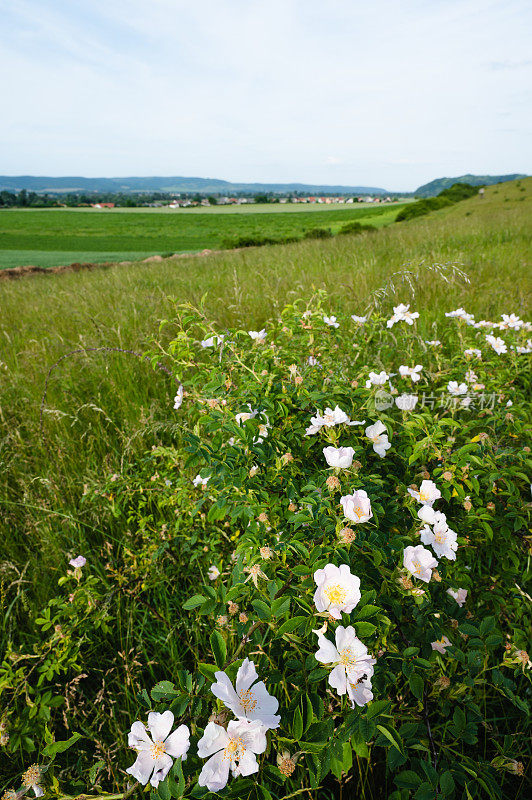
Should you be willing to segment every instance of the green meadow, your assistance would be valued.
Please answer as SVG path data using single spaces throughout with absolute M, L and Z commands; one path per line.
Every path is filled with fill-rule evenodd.
M 336 234 L 344 224 L 355 221 L 379 227 L 392 223 L 402 204 L 357 207 L 340 205 L 332 206 L 317 205 L 309 207 L 271 204 L 221 208 L 161 209 L 7 209 L 0 212 L 0 268 L 32 264 L 38 266 L 53 266 L 85 261 L 100 262 L 107 261 L 138 260 L 154 254 L 164 255 L 221 248 L 229 241 L 243 237 L 274 237 L 278 239 L 301 237 L 315 228 L 325 228 Z

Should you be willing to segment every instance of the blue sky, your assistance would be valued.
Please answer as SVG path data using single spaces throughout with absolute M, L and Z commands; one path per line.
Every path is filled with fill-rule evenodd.
M 0 61 L 1 77 L 0 174 L 115 176 L 126 175 L 192 175 L 242 181 L 342 183 L 410 190 L 435 177 L 474 173 L 531 172 L 532 94 L 532 3 L 523 0 L 204 0 L 0 0 Z

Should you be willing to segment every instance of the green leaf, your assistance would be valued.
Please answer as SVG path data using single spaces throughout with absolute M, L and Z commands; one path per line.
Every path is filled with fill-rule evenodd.
M 297 616 L 293 617 L 282 624 L 277 631 L 277 635 L 282 635 L 293 632 L 300 626 L 306 623 L 309 617 L 303 616 Z
M 217 666 L 222 670 L 225 663 L 227 655 L 227 650 L 225 642 L 220 632 L 214 631 L 209 638 L 212 650 Z
M 356 633 L 358 637 L 368 637 L 374 634 L 376 630 L 376 626 L 368 622 L 363 621 L 356 623 Z
M 164 680 L 156 684 L 152 689 L 150 693 L 153 701 L 158 702 L 165 700 L 167 701 L 172 700 L 180 694 L 179 690 L 177 690 L 174 684 L 168 681 Z
M 100 759 L 92 765 L 89 771 L 89 781 L 93 786 L 96 782 L 98 773 L 105 765 L 105 761 Z
M 169 783 L 169 779 L 168 776 L 165 780 L 160 782 L 157 788 L 157 793 L 161 800 L 171 800 L 172 795 L 171 794 Z
M 271 610 L 269 606 L 263 601 L 259 599 L 252 600 L 252 605 L 257 615 L 261 620 L 266 621 L 271 618 Z
M 392 732 L 388 729 L 381 725 L 377 725 L 377 729 L 389 740 L 393 747 L 397 749 L 403 755 L 402 748 L 402 743 L 400 738 L 396 731 Z
M 276 600 L 272 601 L 271 612 L 272 617 L 278 617 L 283 615 L 289 612 L 290 604 L 290 597 L 286 596 L 287 597 L 281 597 Z
M 299 707 L 297 707 L 293 717 L 292 724 L 292 733 L 293 737 L 296 741 L 300 740 L 303 733 L 303 721 L 301 711 Z
M 440 786 L 442 791 L 444 795 L 450 795 L 454 793 L 455 787 L 455 783 L 452 775 L 450 771 L 445 771 L 440 777 Z
M 54 758 L 56 754 L 64 752 L 74 745 L 83 735 L 76 733 L 67 740 L 60 741 L 50 744 L 45 747 L 43 751 L 43 755 L 52 758 Z
M 424 683 L 423 679 L 419 674 L 413 673 L 409 679 L 409 686 L 412 693 L 418 700 L 422 700 L 423 695 Z
M 422 781 L 420 776 L 415 772 L 411 770 L 405 770 L 400 773 L 394 778 L 396 785 L 401 788 L 415 789 L 421 785 Z
M 207 599 L 205 596 L 197 594 L 185 601 L 182 606 L 184 610 L 192 610 L 202 605 Z
M 218 668 L 217 666 L 205 663 L 198 663 L 198 670 L 204 677 L 213 682 L 216 680 L 214 674 Z
M 361 620 L 369 618 L 374 615 L 378 613 L 381 609 L 376 606 L 368 604 L 358 610 L 356 614 L 356 620 Z

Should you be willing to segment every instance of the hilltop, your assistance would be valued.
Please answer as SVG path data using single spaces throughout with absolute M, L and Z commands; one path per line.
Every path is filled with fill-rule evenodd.
M 379 187 L 361 186 L 326 185 L 295 183 L 235 183 L 221 179 L 177 176 L 165 177 L 157 176 L 139 177 L 90 178 L 78 176 L 49 177 L 44 176 L 0 176 L 0 190 L 17 191 L 23 190 L 46 193 L 89 192 L 129 193 L 146 192 L 190 192 L 224 194 L 247 193 L 276 193 L 337 194 L 389 194 L 387 190 Z
M 446 177 L 436 179 L 415 189 L 414 195 L 421 197 L 430 197 L 438 195 L 439 193 L 457 183 L 465 183 L 473 186 L 490 185 L 521 179 L 527 177 L 525 174 L 513 174 L 496 176 L 488 175 L 479 175 L 468 174 L 457 177 L 450 178 Z

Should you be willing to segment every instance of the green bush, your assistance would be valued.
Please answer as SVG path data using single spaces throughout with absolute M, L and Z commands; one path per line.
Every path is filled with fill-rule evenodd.
M 248 775 L 231 778 L 222 797 L 287 798 L 301 792 L 333 800 L 344 783 L 355 796 L 407 798 L 514 798 L 523 795 L 522 760 L 531 757 L 527 729 L 531 688 L 527 635 L 531 620 L 528 581 L 530 502 L 527 400 L 530 388 L 525 327 L 514 322 L 503 330 L 504 345 L 473 326 L 463 310 L 434 330 L 440 338 L 427 343 L 416 334 L 415 317 L 406 305 L 355 323 L 339 316 L 339 328 L 327 326 L 323 295 L 308 304 L 294 302 L 261 333 L 214 330 L 201 311 L 181 305 L 153 350 L 153 364 L 164 362 L 184 384 L 156 447 L 85 493 L 84 502 L 99 523 L 94 532 L 94 553 L 106 554 L 105 568 L 98 572 L 87 553 L 87 565 L 64 572 L 56 596 L 25 631 L 12 629 L 1 671 L 3 755 L 0 766 L 10 788 L 19 788 L 20 761 L 45 767 L 42 783 L 51 797 L 112 790 L 124 794 L 131 779 L 121 771 L 136 760 L 125 739 L 131 724 L 151 711 L 172 711 L 176 725 L 187 725 L 192 740 L 186 761 L 177 759 L 152 798 L 204 797 L 198 779 L 207 760 L 197 753 L 209 721 L 223 728 L 232 716 L 219 697 L 220 670 L 232 680 L 253 661 L 280 718 L 256 747 L 258 770 L 248 749 Z M 340 627 L 354 626 L 351 652 L 337 642 L 338 657 L 329 655 Z M 317 586 L 327 565 L 345 566 L 343 576 L 317 593 Z M 239 690 L 245 714 L 252 715 L 259 694 L 247 685 Z M 324 445 L 331 460 L 339 446 L 351 448 L 342 467 L 327 467 Z M 424 569 L 406 558 L 422 535 Z M 435 510 L 448 516 L 431 520 L 424 501 L 436 486 Z M 343 664 L 354 670 L 355 682 L 338 691 Z M 241 754 L 245 733 L 228 748 L 226 756 Z M 117 523 L 128 528 L 124 540 L 113 536 Z M 7 604 L 18 587 L 11 585 L 2 594 Z
M 478 187 L 462 183 L 456 183 L 441 192 L 435 197 L 428 198 L 420 200 L 406 206 L 398 212 L 395 221 L 397 222 L 406 220 L 425 215 L 430 212 L 450 205 L 478 194 Z
M 354 221 L 355 222 L 348 223 L 342 226 L 338 232 L 339 235 L 346 235 L 357 234 L 365 232 L 374 232 L 378 229 L 371 225 L 364 224 Z

